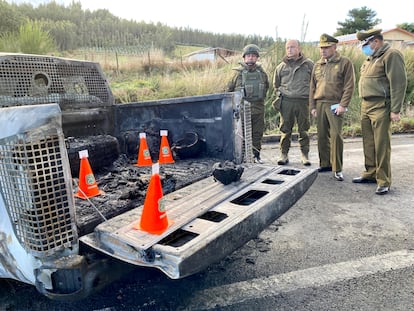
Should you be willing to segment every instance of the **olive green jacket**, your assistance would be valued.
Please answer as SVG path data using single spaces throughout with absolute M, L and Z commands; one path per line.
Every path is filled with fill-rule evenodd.
M 353 64 L 349 58 L 340 55 L 339 52 L 336 52 L 327 62 L 323 59 L 318 60 L 314 66 L 310 83 L 310 93 L 309 95 L 310 109 L 316 109 L 316 101 L 335 103 L 340 103 L 341 106 L 348 107 L 351 101 L 355 86 L 355 76 Z
M 273 83 L 275 92 L 278 92 L 289 98 L 309 98 L 309 87 L 310 79 L 312 71 L 314 65 L 313 61 L 305 57 L 302 53 L 297 60 L 289 59 L 286 55 L 283 60 L 276 68 L 274 75 Z
M 384 43 L 384 45 L 371 56 L 367 58 L 361 67 L 361 74 L 358 87 L 359 87 L 359 96 L 366 100 L 374 100 L 383 99 L 391 101 L 391 111 L 396 113 L 400 112 L 406 94 L 407 82 L 407 75 L 403 56 L 398 50 L 391 48 L 388 43 Z

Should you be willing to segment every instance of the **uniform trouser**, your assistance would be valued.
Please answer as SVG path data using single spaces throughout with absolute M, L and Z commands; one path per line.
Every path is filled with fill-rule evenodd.
M 320 167 L 332 167 L 333 172 L 338 172 L 342 171 L 343 163 L 343 141 L 342 132 L 343 116 L 338 116 L 333 114 L 330 107 L 334 103 L 318 102 L 317 105 L 317 122 L 318 144 L 318 148 Z
M 254 113 L 252 111 L 251 117 L 252 133 L 252 137 L 253 153 L 255 156 L 259 156 L 261 148 L 262 142 L 262 138 L 263 136 L 265 123 L 264 122 L 264 112 Z
M 259 157 L 260 155 L 261 148 L 265 125 L 264 116 L 264 101 L 259 101 L 257 102 L 250 102 L 250 115 L 252 136 L 252 140 L 253 154 L 255 157 Z
M 291 139 L 293 126 L 297 121 L 298 127 L 299 139 L 299 143 L 302 153 L 307 155 L 309 152 L 309 138 L 308 131 L 310 127 L 308 99 L 292 99 L 284 97 L 282 100 L 280 108 L 280 114 L 281 118 L 280 131 L 282 132 L 280 140 L 280 151 L 284 154 L 288 154 L 291 144 Z
M 363 141 L 364 158 L 366 171 L 362 173 L 362 177 L 367 178 L 376 179 L 378 186 L 391 186 L 391 130 L 390 109 L 390 105 L 383 100 L 377 101 L 367 101 L 363 100 L 361 104 L 361 126 Z

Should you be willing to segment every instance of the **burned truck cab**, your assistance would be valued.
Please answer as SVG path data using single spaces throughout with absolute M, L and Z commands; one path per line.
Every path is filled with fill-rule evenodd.
M 250 160 L 251 142 L 249 135 L 249 106 L 238 93 L 213 94 L 143 102 L 116 104 L 108 83 L 97 63 L 44 56 L 0 53 L 0 277 L 13 279 L 36 286 L 40 293 L 52 299 L 67 300 L 84 298 L 136 267 L 159 269 L 170 278 L 183 278 L 203 270 L 211 264 L 220 260 L 256 236 L 285 212 L 309 189 L 317 175 L 317 170 L 253 164 Z M 159 235 L 137 229 L 136 223 L 141 219 L 146 190 L 138 190 L 138 185 L 146 189 L 151 175 L 150 168 L 136 166 L 140 133 L 146 133 L 154 161 L 159 157 L 159 130 L 168 131 L 168 139 L 172 150 L 182 142 L 196 138 L 202 140 L 202 145 L 185 154 L 175 153 L 175 163 L 162 166 L 160 173 L 163 180 L 164 204 L 171 225 Z M 79 151 L 88 149 L 92 167 L 99 185 L 105 189 L 102 195 L 84 200 L 76 197 L 79 177 Z M 229 161 L 244 168 L 240 179 L 228 184 L 217 182 L 212 175 L 214 164 L 221 161 Z M 116 184 L 113 179 L 117 173 L 124 179 Z

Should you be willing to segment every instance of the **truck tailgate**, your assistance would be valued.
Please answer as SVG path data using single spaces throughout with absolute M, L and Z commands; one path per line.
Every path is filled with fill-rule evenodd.
M 140 221 L 142 206 L 136 208 L 113 218 L 97 226 L 93 232 L 80 238 L 81 242 L 110 256 L 135 265 L 158 268 L 171 278 L 178 279 L 198 272 L 228 255 L 256 236 L 289 209 L 310 188 L 317 176 L 317 169 L 301 169 L 282 166 L 246 165 L 241 179 L 228 185 L 224 185 L 209 177 L 164 196 L 167 216 L 172 223 L 162 235 L 155 235 L 132 228 L 136 223 Z

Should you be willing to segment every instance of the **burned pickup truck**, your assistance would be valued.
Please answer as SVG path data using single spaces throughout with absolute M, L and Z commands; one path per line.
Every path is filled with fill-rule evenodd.
M 111 91 L 98 63 L 44 56 L 0 53 L 0 277 L 18 280 L 35 286 L 40 293 L 52 299 L 68 300 L 84 298 L 136 266 L 159 269 L 171 278 L 178 279 L 191 275 L 222 259 L 257 235 L 290 208 L 311 186 L 318 173 L 313 169 L 262 165 L 252 163 L 249 106 L 238 93 L 228 93 L 122 104 L 116 104 Z M 154 234 L 141 229 L 137 225 L 141 218 L 148 187 L 156 165 L 158 165 L 163 195 L 163 207 L 170 222 L 163 232 Z M 80 161 L 79 155 L 86 150 L 89 156 L 89 160 L 100 194 L 92 197 L 78 198 Z M 215 168 L 226 168 L 227 162 L 241 169 L 236 179 L 222 183 L 213 176 Z M 167 164 L 156 163 L 160 156 L 160 132 L 168 133 L 168 143 L 175 161 Z M 143 132 L 154 165 L 144 166 L 137 163 Z

